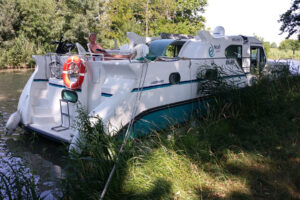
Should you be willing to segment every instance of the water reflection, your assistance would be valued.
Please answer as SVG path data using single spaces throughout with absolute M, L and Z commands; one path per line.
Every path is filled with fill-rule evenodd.
M 4 72 L 0 72 L 0 146 L 0 162 L 10 160 L 21 160 L 21 163 L 25 163 L 32 173 L 38 176 L 37 181 L 38 179 L 39 192 L 47 191 L 55 189 L 55 180 L 63 176 L 62 166 L 64 165 L 63 161 L 63 157 L 67 155 L 67 149 L 64 145 L 52 142 L 37 136 L 35 134 L 29 133 L 18 127 L 11 136 L 7 136 L 4 134 L 5 128 L 5 124 L 11 113 L 16 112 L 19 97 L 26 83 L 33 71 L 34 70 L 26 70 L 28 71 Z M 2 168 L 1 171 L 6 170 Z

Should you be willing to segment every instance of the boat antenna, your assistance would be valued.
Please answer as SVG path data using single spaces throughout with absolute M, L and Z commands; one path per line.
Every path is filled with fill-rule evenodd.
M 106 183 L 102 192 L 99 200 L 103 200 L 109 185 L 116 169 L 116 165 L 120 154 L 121 154 L 124 152 L 124 148 L 129 138 L 132 126 L 134 122 L 135 115 L 140 101 L 141 99 L 142 93 L 144 86 L 147 73 L 148 69 L 148 63 L 152 61 L 145 58 L 144 57 L 144 62 L 145 61 L 143 64 L 142 71 L 140 78 L 139 84 L 136 97 L 134 104 L 134 105 L 132 108 L 132 112 L 131 118 L 128 124 L 128 125 L 123 142 L 121 146 L 117 157 L 113 167 L 106 182 Z

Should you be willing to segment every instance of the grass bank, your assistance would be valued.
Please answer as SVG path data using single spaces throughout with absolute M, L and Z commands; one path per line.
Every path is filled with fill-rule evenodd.
M 257 85 L 217 96 L 216 100 L 217 104 L 205 118 L 196 117 L 184 125 L 157 132 L 140 139 L 131 140 L 127 146 L 126 151 L 117 162 L 117 169 L 112 181 L 105 199 L 300 199 L 300 122 L 300 77 L 286 77 L 274 81 L 266 80 L 261 80 Z M 101 135 L 102 129 L 100 123 L 92 129 L 86 115 L 79 128 L 86 134 L 90 142 L 81 155 L 74 154 L 69 160 L 66 176 L 62 183 L 64 198 L 75 199 L 98 199 L 104 186 L 106 179 L 116 157 L 120 142 Z
M 268 59 L 289 59 L 300 60 L 300 51 L 295 51 L 294 55 L 292 51 L 293 50 L 281 50 L 278 48 L 270 48 L 270 50 L 268 54 Z

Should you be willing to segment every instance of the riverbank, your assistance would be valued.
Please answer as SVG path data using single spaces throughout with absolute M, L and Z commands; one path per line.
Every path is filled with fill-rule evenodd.
M 285 77 L 274 81 L 263 80 L 253 87 L 222 94 L 216 97 L 217 106 L 209 112 L 208 116 L 204 118 L 194 118 L 183 126 L 172 127 L 168 130 L 162 130 L 146 137 L 131 141 L 122 157 L 117 165 L 117 172 L 110 185 L 106 198 L 111 199 L 300 199 L 300 159 L 300 122 L 300 77 Z M 65 194 L 72 199 L 80 199 L 84 198 L 97 199 L 100 195 L 113 163 L 115 153 L 119 144 L 103 138 L 96 142 L 90 142 L 83 156 L 79 155 L 69 161 L 72 170 L 69 170 L 63 183 Z M 94 129 L 85 129 L 94 134 L 103 131 L 98 128 Z M 103 155 L 103 152 L 111 152 L 111 156 Z
M 215 99 L 217 103 L 214 109 L 210 109 L 207 117 L 196 116 L 185 124 L 171 127 L 167 130 L 157 131 L 145 137 L 131 140 L 126 147 L 125 153 L 118 160 L 116 173 L 113 178 L 107 193 L 105 199 L 300 199 L 300 159 L 300 77 L 294 76 L 271 81 L 266 79 L 259 81 L 257 85 L 228 93 L 218 94 Z M 79 126 L 88 137 L 90 141 L 81 155 L 74 154 L 70 157 L 64 157 L 64 174 L 57 179 L 59 187 L 57 199 L 98 199 L 101 193 L 109 173 L 113 166 L 121 141 L 103 135 L 101 121 L 92 128 L 87 116 L 82 112 Z M 25 184 L 30 188 L 36 188 L 29 178 Z M 38 188 L 34 195 L 39 195 Z
M 22 71 L 26 72 L 32 70 L 32 71 L 36 68 L 34 67 L 25 67 L 13 68 L 15 67 L 9 68 L 7 68 L 3 67 L 5 68 L 0 68 L 0 73 L 2 72 L 6 73 L 4 72 L 22 72 Z

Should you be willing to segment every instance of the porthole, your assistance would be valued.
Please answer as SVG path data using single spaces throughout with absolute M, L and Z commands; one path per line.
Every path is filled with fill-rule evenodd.
M 179 83 L 181 78 L 179 73 L 177 72 L 173 72 L 175 73 L 171 73 L 169 77 L 169 80 L 170 84 L 175 85 L 173 84 L 178 84 Z
M 64 89 L 63 91 L 62 89 L 61 95 L 62 99 L 69 102 L 74 103 L 76 103 L 78 99 L 78 95 L 77 95 L 76 91 L 68 90 Z

